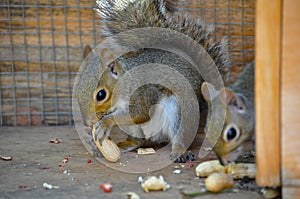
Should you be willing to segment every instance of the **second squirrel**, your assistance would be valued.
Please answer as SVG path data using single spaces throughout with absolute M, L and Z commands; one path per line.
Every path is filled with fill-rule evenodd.
M 213 146 L 213 149 L 222 165 L 225 165 L 237 159 L 243 152 L 250 151 L 253 146 L 254 132 L 255 121 L 254 104 L 254 61 L 245 66 L 238 79 L 235 83 L 218 91 L 209 83 L 203 83 L 201 88 L 203 97 L 208 103 L 208 113 L 205 131 L 207 138 Z

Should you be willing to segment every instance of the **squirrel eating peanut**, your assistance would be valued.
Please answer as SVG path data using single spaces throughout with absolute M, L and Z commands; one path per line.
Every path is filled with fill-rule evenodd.
M 191 107 L 205 107 L 206 103 L 201 94 L 200 87 L 205 79 L 212 79 L 216 77 L 210 73 L 200 74 L 189 61 L 168 50 L 151 48 L 141 48 L 132 52 L 117 56 L 109 49 L 103 49 L 99 55 L 88 46 L 84 50 L 84 60 L 82 64 L 82 70 L 75 92 L 83 119 L 84 124 L 89 127 L 96 126 L 97 132 L 97 139 L 102 139 L 109 136 L 111 129 L 116 126 L 123 126 L 130 134 L 129 139 L 119 145 L 124 149 L 132 149 L 140 147 L 149 140 L 155 143 L 171 142 L 172 149 L 170 157 L 171 161 L 184 162 L 190 158 L 186 156 L 186 140 L 189 136 L 188 125 L 181 121 L 182 109 L 179 98 L 187 95 L 186 91 L 176 92 L 166 86 L 153 83 L 146 83 L 134 90 L 129 100 L 129 107 L 125 102 L 123 95 L 116 88 L 118 84 L 131 70 L 150 63 L 148 70 L 156 71 L 166 65 L 175 70 L 188 81 L 197 99 L 197 106 Z M 126 31 L 138 28 L 155 27 L 180 33 L 188 37 L 202 47 L 205 51 L 205 55 L 213 64 L 203 65 L 195 63 L 202 67 L 215 70 L 212 65 L 216 66 L 216 69 L 222 80 L 226 80 L 230 71 L 230 60 L 226 38 L 215 42 L 211 26 L 206 24 L 199 19 L 195 21 L 186 16 L 182 17 L 176 13 L 173 1 L 169 0 L 97 0 L 97 13 L 102 17 L 104 24 L 102 30 L 105 36 L 110 37 Z M 150 128 L 155 128 L 150 121 L 152 119 L 161 123 L 157 131 L 153 133 Z M 138 37 L 128 38 L 130 45 L 138 42 Z M 150 43 L 156 39 L 150 35 L 143 39 Z M 126 37 L 113 42 L 127 43 Z M 174 78 L 167 75 L 163 78 L 175 82 Z M 194 119 L 195 115 L 188 115 L 187 121 Z M 157 38 L 157 44 L 162 39 L 170 39 L 167 34 L 166 38 Z M 191 52 L 200 54 L 200 52 L 194 52 L 191 45 Z M 187 40 L 186 45 L 190 45 Z M 157 73 L 157 78 L 161 74 Z M 143 74 L 145 78 L 148 74 Z M 97 152 L 97 147 L 93 147 Z
M 203 97 L 208 103 L 208 113 L 205 130 L 206 136 L 209 141 L 213 145 L 213 149 L 222 165 L 225 165 L 238 159 L 240 155 L 244 152 L 252 150 L 254 138 L 255 114 L 254 109 L 254 61 L 245 66 L 243 70 L 235 83 L 225 88 L 223 88 L 219 91 L 214 88 L 210 83 L 204 82 L 201 88 Z

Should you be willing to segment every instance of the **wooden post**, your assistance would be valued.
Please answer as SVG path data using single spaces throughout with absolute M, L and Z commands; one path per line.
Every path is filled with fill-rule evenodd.
M 256 5 L 256 42 L 255 40 L 256 52 L 255 56 L 256 62 L 255 81 L 256 120 L 256 157 L 257 171 L 256 180 L 258 185 L 263 186 L 276 186 L 280 185 L 280 80 L 281 26 L 281 21 L 282 1 L 280 0 L 267 1 L 263 0 L 257 0 Z
M 300 194 L 300 37 L 299 39 L 300 33 L 300 1 L 288 0 L 284 0 L 283 7 L 283 13 L 282 50 L 282 68 L 281 95 L 282 119 L 281 117 L 282 145 L 282 177 L 283 197 L 288 199 L 293 198 L 298 198 Z

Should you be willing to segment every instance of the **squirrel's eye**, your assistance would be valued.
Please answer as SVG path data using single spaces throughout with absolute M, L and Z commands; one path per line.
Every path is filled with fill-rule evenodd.
M 224 134 L 223 137 L 224 141 L 229 142 L 238 138 L 239 136 L 239 130 L 234 126 L 232 126 L 228 128 L 227 129 Z
M 102 89 L 98 91 L 96 95 L 96 100 L 99 102 L 103 101 L 106 97 L 106 91 L 103 89 Z
M 234 128 L 230 128 L 227 132 L 227 140 L 231 140 L 235 138 L 237 134 L 236 129 Z

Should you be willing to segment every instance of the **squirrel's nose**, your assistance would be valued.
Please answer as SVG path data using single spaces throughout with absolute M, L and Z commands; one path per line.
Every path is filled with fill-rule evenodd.
M 221 165 L 224 166 L 230 163 L 231 162 L 227 160 L 218 155 L 217 156 L 217 157 Z
M 84 120 L 84 125 L 89 127 L 93 126 L 96 122 L 95 120 Z
M 84 120 L 84 125 L 89 127 L 93 125 L 92 124 L 90 120 Z
M 98 120 L 98 119 L 95 114 L 93 116 L 89 117 L 88 117 L 84 115 L 83 116 L 83 121 L 84 125 L 90 127 L 94 125 Z
M 84 125 L 86 126 L 90 126 L 88 127 L 92 126 L 98 122 L 95 120 L 86 120 L 85 122 L 84 120 Z

